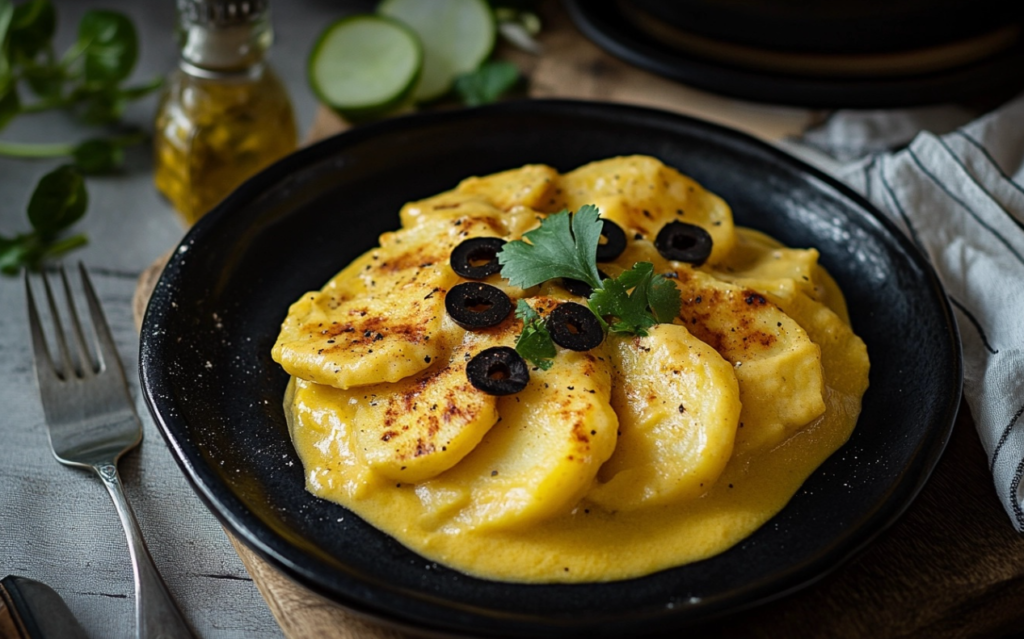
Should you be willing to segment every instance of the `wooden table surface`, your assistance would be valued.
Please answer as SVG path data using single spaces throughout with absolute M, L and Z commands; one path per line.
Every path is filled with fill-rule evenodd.
M 985 457 L 966 405 L 962 406 L 949 446 L 928 484 L 903 517 L 859 555 L 808 588 L 774 602 L 726 618 L 693 634 L 711 637 L 873 637 L 994 637 L 1024 633 L 1024 541 L 1013 529 L 996 497 Z M 556 2 L 544 5 L 543 57 L 502 50 L 501 55 L 515 60 L 529 75 L 531 97 L 571 97 L 643 104 L 713 120 L 772 141 L 801 132 L 821 116 L 808 110 L 745 103 L 695 90 L 630 67 L 599 50 L 576 31 Z M 398 638 L 412 636 L 354 615 L 289 580 L 228 534 L 287 637 Z M 310 132 L 309 142 L 343 130 L 348 126 L 330 112 L 321 109 Z M 140 312 L 162 264 L 158 263 L 141 276 L 135 311 Z

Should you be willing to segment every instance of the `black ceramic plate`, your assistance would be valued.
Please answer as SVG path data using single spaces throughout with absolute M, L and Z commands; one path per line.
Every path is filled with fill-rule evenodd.
M 1020 38 L 1010 47 L 972 63 L 926 73 L 854 78 L 823 74 L 810 75 L 793 75 L 703 59 L 662 43 L 634 26 L 615 0 L 562 0 L 574 22 L 585 35 L 611 54 L 631 64 L 692 86 L 747 100 L 815 108 L 879 108 L 906 107 L 949 102 L 1007 98 L 1024 87 L 1024 39 Z
M 934 273 L 910 245 L 863 200 L 833 180 L 773 148 L 737 132 L 665 112 L 597 103 L 537 101 L 407 117 L 358 128 L 291 155 L 249 181 L 193 228 L 168 263 L 151 299 L 141 334 L 141 375 L 147 402 L 181 468 L 216 516 L 251 548 L 293 578 L 345 606 L 395 623 L 459 635 L 622 637 L 675 629 L 780 596 L 820 578 L 869 542 L 908 506 L 937 462 L 951 429 L 960 397 L 961 365 L 956 326 Z M 398 227 L 401 204 L 449 188 L 466 176 L 542 162 L 564 171 L 596 159 L 633 152 L 653 155 L 689 174 L 731 203 L 738 223 L 760 229 L 792 246 L 820 248 L 823 262 L 846 292 L 855 330 L 867 343 L 873 366 L 860 422 L 850 441 L 825 463 L 777 517 L 741 544 L 714 558 L 630 581 L 577 585 L 514 585 L 471 578 L 424 560 L 339 506 L 318 499 L 304 490 L 303 470 L 289 441 L 280 400 L 288 378 L 269 356 L 286 309 L 303 292 L 320 286 L 352 259 L 375 244 L 378 233 Z

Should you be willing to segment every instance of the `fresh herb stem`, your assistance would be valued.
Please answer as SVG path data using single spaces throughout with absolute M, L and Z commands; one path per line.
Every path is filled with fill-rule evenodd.
M 29 143 L 7 142 L 0 139 L 0 156 L 14 157 L 28 159 L 40 159 L 66 157 L 73 156 L 82 144 L 59 143 L 55 144 L 39 143 Z M 116 147 L 130 146 L 145 141 L 146 135 L 141 132 L 133 132 L 128 134 L 104 138 L 104 142 Z
M 76 235 L 53 242 L 46 247 L 42 255 L 43 260 L 50 259 L 58 257 L 63 254 L 80 247 L 88 243 L 87 235 L 82 234 L 76 234 Z
M 76 144 L 52 144 L 8 142 L 0 140 L 0 156 L 37 159 L 49 158 L 66 157 L 72 155 L 76 147 Z
M 60 57 L 53 47 L 53 38 L 58 22 L 52 0 L 28 0 L 15 6 L 12 0 L 0 0 L 0 130 L 18 116 L 60 109 L 74 113 L 86 124 L 117 124 L 127 103 L 158 89 L 162 81 L 158 79 L 135 86 L 124 86 L 138 58 L 138 35 L 129 17 L 115 11 L 87 10 L 81 19 L 75 43 Z M 0 156 L 28 159 L 67 158 L 71 160 L 42 177 L 31 196 L 27 212 L 32 231 L 10 235 L 0 234 L 0 272 L 13 275 L 23 268 L 39 268 L 43 262 L 87 243 L 82 233 L 63 238 L 63 234 L 85 214 L 89 202 L 83 176 L 113 172 L 124 164 L 124 147 L 144 141 L 147 137 L 137 130 L 73 143 L 25 143 L 0 140 Z M 27 104 L 22 100 L 27 94 L 35 98 Z

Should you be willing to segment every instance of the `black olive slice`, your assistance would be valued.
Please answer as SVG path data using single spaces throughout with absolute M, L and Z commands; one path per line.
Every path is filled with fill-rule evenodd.
M 698 266 L 704 263 L 711 253 L 713 244 L 712 238 L 706 230 L 699 226 L 672 220 L 659 231 L 654 243 L 657 250 L 666 259 L 689 263 Z
M 513 348 L 505 346 L 487 348 L 475 356 L 468 362 L 466 370 L 467 378 L 472 385 L 485 393 L 498 396 L 514 394 L 524 389 L 529 381 L 529 373 L 527 365 L 523 358 Z
M 626 237 L 623 229 L 611 220 L 602 218 L 602 230 L 601 234 L 607 242 L 598 244 L 596 258 L 597 262 L 606 262 L 611 261 L 619 257 L 624 251 L 626 247 Z
M 497 325 L 510 315 L 513 309 L 513 305 L 510 299 L 502 290 L 487 284 L 475 282 L 465 282 L 453 286 L 445 295 L 445 308 L 456 324 L 468 330 L 485 328 Z
M 562 347 L 576 351 L 586 351 L 600 345 L 604 337 L 604 332 L 596 316 L 586 306 L 569 302 L 560 304 L 548 315 L 546 326 L 554 342 Z
M 593 288 L 587 282 L 570 278 L 561 278 L 561 285 L 571 294 L 587 298 L 593 293 Z M 608 275 L 600 269 L 597 270 L 601 280 L 609 279 Z
M 501 267 L 498 261 L 497 256 L 506 242 L 500 238 L 490 237 L 467 238 L 453 250 L 450 257 L 450 264 L 455 273 L 462 277 L 469 279 L 480 280 L 500 271 Z

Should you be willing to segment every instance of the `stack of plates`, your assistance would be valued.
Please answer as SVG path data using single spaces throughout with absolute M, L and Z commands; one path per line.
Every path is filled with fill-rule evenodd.
M 630 63 L 697 87 L 751 100 L 812 107 L 894 107 L 1007 96 L 1024 86 L 1024 3 L 1009 3 L 998 0 L 833 0 L 826 2 L 795 0 L 565 0 L 576 25 L 601 47 Z

